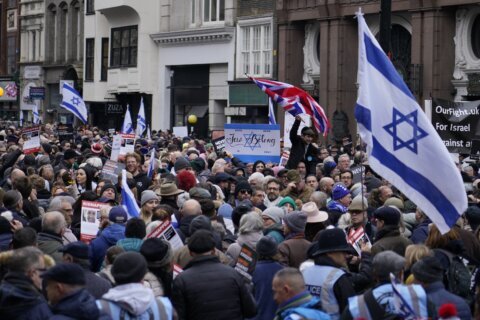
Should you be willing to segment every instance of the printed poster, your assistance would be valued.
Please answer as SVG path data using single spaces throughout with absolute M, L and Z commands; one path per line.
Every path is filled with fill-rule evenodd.
M 115 185 L 118 181 L 118 175 L 123 171 L 121 170 L 125 169 L 125 164 L 123 163 L 116 162 L 111 160 L 107 160 L 104 165 L 101 172 L 103 180 L 104 179 L 110 180 Z
M 151 233 L 147 235 L 147 238 L 161 238 L 169 242 L 170 242 L 173 251 L 182 248 L 184 244 L 183 243 L 180 237 L 169 221 L 164 221 L 152 231 L 151 232 Z
M 134 152 L 135 142 L 135 134 L 117 134 L 119 135 L 114 135 L 112 143 L 112 150 L 110 160 L 115 161 L 124 160 L 127 153 Z
M 100 222 L 100 208 L 106 205 L 105 203 L 89 201 L 82 201 L 81 220 L 80 241 L 84 242 L 88 244 L 97 236 L 99 230 Z
M 34 126 L 32 127 L 23 129 L 22 131 L 22 135 L 24 139 L 23 149 L 23 153 L 25 154 L 29 154 L 40 151 L 40 126 Z
M 284 148 L 291 148 L 290 133 L 291 127 L 293 126 L 295 119 L 296 118 L 289 113 L 290 112 L 285 112 L 284 126 L 283 139 L 284 145 L 283 143 Z M 311 119 L 309 115 L 305 114 L 299 114 L 303 121 L 300 124 L 297 135 L 300 135 L 300 133 L 303 127 L 312 125 L 311 124 Z
M 361 255 L 361 245 L 364 243 L 368 243 L 371 248 L 371 242 L 368 236 L 365 232 L 363 227 L 361 227 L 357 229 L 356 230 L 352 228 L 351 227 L 350 231 L 347 236 L 347 242 L 350 243 L 357 252 L 360 257 Z

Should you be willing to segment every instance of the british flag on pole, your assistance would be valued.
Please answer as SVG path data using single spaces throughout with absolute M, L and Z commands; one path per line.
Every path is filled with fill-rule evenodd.
M 330 123 L 323 109 L 308 93 L 301 89 L 290 84 L 271 80 L 252 78 L 254 77 L 248 77 L 280 106 L 286 111 L 295 116 L 302 113 L 308 114 L 312 118 L 315 128 L 325 136 L 326 136 L 330 128 Z

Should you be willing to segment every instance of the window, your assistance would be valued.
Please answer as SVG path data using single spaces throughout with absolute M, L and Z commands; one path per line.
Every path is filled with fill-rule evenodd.
M 137 64 L 137 51 L 138 33 L 137 26 L 130 26 L 126 27 L 112 29 L 112 33 L 111 54 L 111 67 L 135 67 Z
M 101 75 L 100 80 L 103 81 L 107 81 L 108 73 L 108 64 L 109 44 L 109 39 L 107 38 L 102 38 L 101 61 Z
M 225 19 L 225 0 L 203 0 L 203 22 L 213 22 L 224 21 Z
M 88 81 L 93 81 L 94 79 L 94 59 L 95 49 L 94 51 L 95 39 L 93 38 L 88 38 L 90 39 L 86 39 L 86 43 L 85 50 L 86 50 L 85 57 L 85 80 Z
M 7 74 L 11 74 L 15 73 L 17 68 L 16 63 L 16 52 L 17 48 L 16 43 L 16 36 L 9 36 L 7 39 L 8 46 L 7 57 Z
M 17 6 L 17 0 L 8 0 L 8 8 L 13 8 Z
M 480 15 L 477 15 L 473 23 L 471 33 L 471 40 L 472 50 L 474 54 L 477 59 L 480 59 Z
M 94 0 L 87 0 L 86 3 L 86 14 L 93 14 L 95 13 L 94 4 Z
M 266 24 L 243 26 L 240 27 L 240 45 L 239 43 L 240 56 L 238 70 L 239 76 L 243 76 L 244 74 L 248 74 L 256 76 L 272 76 L 272 32 L 271 23 Z

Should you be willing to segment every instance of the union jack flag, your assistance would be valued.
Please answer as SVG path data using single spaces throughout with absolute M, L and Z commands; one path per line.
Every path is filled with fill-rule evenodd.
M 248 77 L 280 106 L 286 111 L 295 116 L 304 113 L 309 115 L 312 119 L 316 130 L 326 136 L 330 128 L 330 123 L 323 109 L 308 93 L 301 89 L 289 84 L 265 79 L 257 79 L 252 77 Z

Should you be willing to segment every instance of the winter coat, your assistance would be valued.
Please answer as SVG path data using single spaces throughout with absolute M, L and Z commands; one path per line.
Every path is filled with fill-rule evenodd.
M 446 290 L 442 282 L 438 281 L 424 286 L 428 298 L 435 306 L 437 310 L 442 305 L 448 303 L 452 303 L 456 306 L 459 318 L 463 320 L 470 319 L 472 318 L 469 306 L 464 299 Z
M 22 209 L 24 213 L 28 216 L 30 220 L 32 219 L 40 216 L 39 205 L 36 201 L 31 201 L 27 198 L 24 198 L 23 201 L 23 207 Z
M 414 244 L 423 244 L 427 238 L 429 232 L 428 225 L 433 222 L 431 222 L 431 220 L 427 218 L 416 226 L 413 230 L 410 239 Z
M 173 261 L 173 263 L 179 265 L 182 269 L 186 267 L 187 265 L 193 258 L 190 254 L 190 252 L 187 245 L 184 245 L 184 246 L 174 252 Z M 216 248 L 215 251 L 215 255 L 217 256 L 221 263 L 228 265 L 231 263 L 232 259 Z
M 163 296 L 164 294 L 163 287 L 161 281 L 152 273 L 148 271 L 144 278 L 144 283 L 143 281 L 144 286 L 151 289 L 152 290 L 155 297 Z
M 303 235 L 296 235 L 298 236 L 288 237 L 278 246 L 278 250 L 282 257 L 282 262 L 291 267 L 299 268 L 300 264 L 306 260 L 307 260 L 307 251 L 311 244 L 312 243 L 305 239 Z
M 236 242 L 231 244 L 228 248 L 226 252 L 226 254 L 230 259 L 231 257 L 231 264 L 233 267 L 236 263 L 242 247 L 245 244 L 249 245 L 251 248 L 255 250 L 257 242 L 262 238 L 263 234 L 260 230 L 259 232 L 254 232 L 246 234 L 240 234 L 238 237 Z
M 10 244 L 12 239 L 12 235 L 14 235 L 10 232 L 6 232 L 8 233 L 4 233 L 0 234 L 0 252 L 6 251 L 9 250 Z
M 84 273 L 86 281 L 85 289 L 95 298 L 98 299 L 102 297 L 112 286 L 110 282 L 94 273 L 89 270 L 84 269 Z
M 140 252 L 140 248 L 143 243 L 143 241 L 142 239 L 134 238 L 126 238 L 118 241 L 116 245 L 122 248 L 126 251 L 129 251 Z
M 138 173 L 137 175 L 132 178 L 136 181 L 135 182 L 136 186 L 138 195 L 141 195 L 143 191 L 147 190 L 151 184 L 152 181 L 151 180 L 147 175 L 146 173 Z
M 290 131 L 290 137 L 291 145 L 290 156 L 286 166 L 287 169 L 296 169 L 299 162 L 303 160 L 306 164 L 307 175 L 311 173 L 315 174 L 316 166 L 318 159 L 318 149 L 312 144 L 306 145 L 302 138 L 298 135 L 297 135 L 301 120 L 295 120 L 293 125 Z
M 180 319 L 193 320 L 213 319 L 220 320 L 239 320 L 256 315 L 256 307 L 254 299 L 248 291 L 240 274 L 230 267 L 221 264 L 216 256 L 207 255 L 205 256 L 197 256 L 187 265 L 184 271 L 175 278 L 173 288 L 172 301 Z
M 41 320 L 48 319 L 52 314 L 47 302 L 44 298 L 40 291 L 35 288 L 33 283 L 30 278 L 21 273 L 13 272 L 6 273 L 6 275 L 0 287 L 0 314 L 2 319 L 31 320 Z
M 388 250 L 391 250 L 400 255 L 404 257 L 405 253 L 406 247 L 413 243 L 410 240 L 400 235 L 400 230 L 399 232 L 398 226 L 388 226 L 388 225 L 377 231 L 376 240 L 371 249 L 371 253 L 374 257 L 377 253 Z
M 104 259 L 106 252 L 108 248 L 114 245 L 121 239 L 125 239 L 125 226 L 121 224 L 112 224 L 103 230 L 99 236 L 90 243 L 89 252 L 89 258 L 91 265 L 91 270 L 95 272 L 99 271 Z
M 278 306 L 273 299 L 272 283 L 274 274 L 285 267 L 273 260 L 262 260 L 257 262 L 255 269 L 252 276 L 252 282 L 254 286 L 254 294 L 258 309 L 257 315 L 250 319 L 256 319 L 260 320 L 265 319 L 273 319 Z
M 271 237 L 279 244 L 285 240 L 285 238 L 283 234 L 283 227 L 281 223 L 277 223 L 279 224 L 275 224 L 263 230 L 265 236 L 269 236 Z
M 96 319 L 110 319 L 108 316 L 104 315 L 101 316 L 96 304 L 95 298 L 85 289 L 83 288 L 66 297 L 65 297 L 59 301 L 56 305 L 52 306 L 52 311 L 55 315 L 49 319 L 52 320 L 64 320 L 75 319 L 79 320 Z
M 44 253 L 50 255 L 54 259 L 57 264 L 63 261 L 63 253 L 58 250 L 63 247 L 63 241 L 62 237 L 50 233 L 40 232 L 37 238 L 38 248 Z

